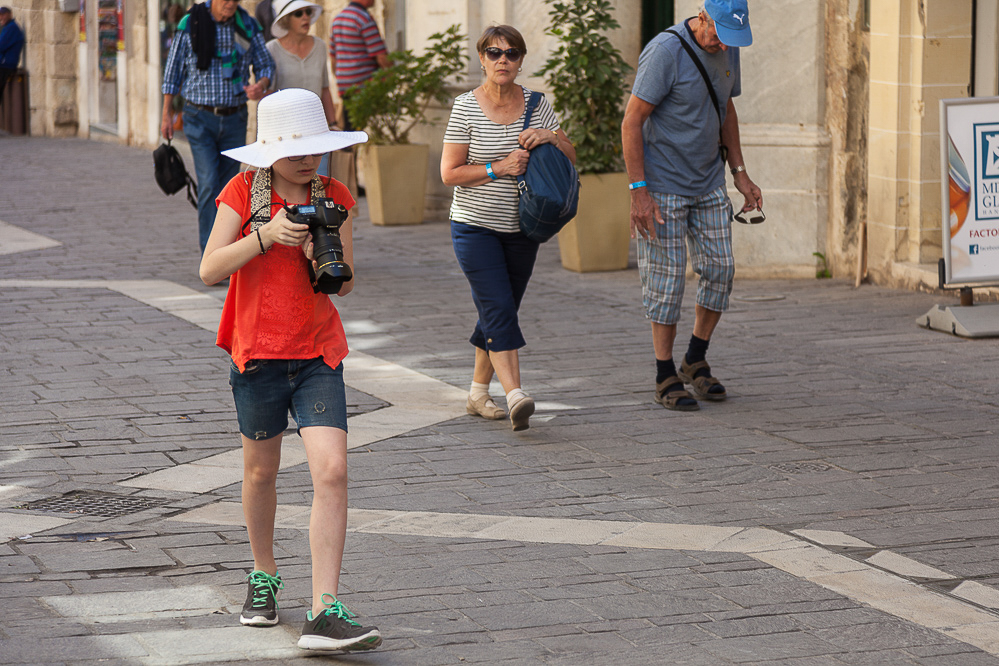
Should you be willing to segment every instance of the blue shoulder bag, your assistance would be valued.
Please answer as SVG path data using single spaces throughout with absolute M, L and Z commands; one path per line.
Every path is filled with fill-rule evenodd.
M 570 160 L 555 145 L 544 143 L 530 151 L 530 157 L 526 172 L 518 177 L 520 230 L 530 239 L 543 243 L 553 237 L 576 215 L 579 196 L 579 176 Z M 541 92 L 532 92 L 526 107 L 524 129 L 528 129 L 532 115 L 543 97 Z

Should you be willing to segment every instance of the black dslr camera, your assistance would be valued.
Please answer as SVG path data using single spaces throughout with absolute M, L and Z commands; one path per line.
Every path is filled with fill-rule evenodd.
M 344 261 L 343 248 L 339 230 L 348 217 L 348 212 L 345 207 L 327 198 L 317 198 L 312 205 L 300 205 L 285 207 L 288 219 L 297 224 L 307 224 L 313 239 L 315 266 L 313 276 L 313 291 L 328 294 L 336 294 L 345 282 L 352 280 L 352 271 L 349 265 Z

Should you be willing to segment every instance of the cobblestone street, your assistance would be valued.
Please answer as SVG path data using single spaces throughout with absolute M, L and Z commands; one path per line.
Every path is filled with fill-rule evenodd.
M 369 224 L 363 199 L 355 228 L 356 290 L 338 303 L 352 350 L 345 368 L 349 417 L 350 514 L 340 598 L 385 637 L 374 653 L 318 657 L 335 663 L 421 665 L 469 663 L 771 665 L 999 666 L 999 468 L 996 391 L 999 339 L 968 340 L 918 328 L 915 320 L 936 303 L 956 304 L 957 296 L 902 292 L 840 280 L 747 280 L 737 277 L 731 307 L 715 333 L 708 358 L 731 397 L 692 413 L 669 412 L 653 402 L 655 364 L 637 270 L 580 275 L 561 269 L 556 241 L 543 246 L 520 316 L 528 346 L 520 352 L 524 388 L 539 404 L 526 432 L 464 413 L 473 357 L 468 340 L 476 315 L 444 221 L 389 228 Z M 166 198 L 154 183 L 151 151 L 83 140 L 0 137 L 0 599 L 0 664 L 316 663 L 295 646 L 311 600 L 308 528 L 311 483 L 300 438 L 287 437 L 278 484 L 277 554 L 282 575 L 281 624 L 271 629 L 241 627 L 238 618 L 252 561 L 240 506 L 242 463 L 225 353 L 214 345 L 224 289 L 200 283 L 195 213 L 182 194 Z M 690 338 L 695 282 L 690 279 L 676 350 Z

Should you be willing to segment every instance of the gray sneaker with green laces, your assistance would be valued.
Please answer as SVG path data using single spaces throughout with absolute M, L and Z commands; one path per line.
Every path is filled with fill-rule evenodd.
M 382 643 L 382 637 L 377 627 L 365 627 L 353 619 L 357 617 L 332 595 L 324 593 L 321 600 L 328 607 L 314 618 L 310 610 L 307 614 L 307 620 L 297 647 L 304 649 L 326 651 L 358 651 L 375 649 Z
M 278 623 L 278 608 L 277 599 L 278 591 L 283 589 L 284 585 L 277 571 L 274 576 L 258 570 L 252 572 L 247 576 L 248 588 L 247 597 L 240 618 L 241 624 L 251 626 L 272 626 Z

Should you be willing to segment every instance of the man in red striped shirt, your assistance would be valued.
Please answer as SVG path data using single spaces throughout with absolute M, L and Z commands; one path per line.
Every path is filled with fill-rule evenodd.
M 349 96 L 350 90 L 366 82 L 377 69 L 390 66 L 385 45 L 380 34 L 378 27 L 368 11 L 376 0 L 354 0 L 331 22 L 330 53 L 341 98 Z M 345 130 L 350 131 L 354 129 L 345 110 Z

